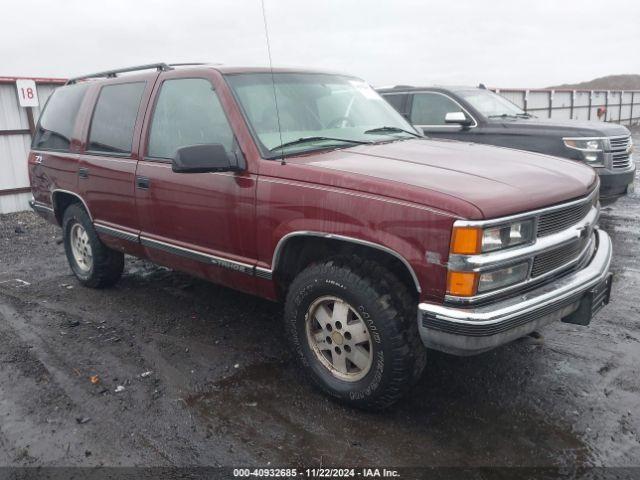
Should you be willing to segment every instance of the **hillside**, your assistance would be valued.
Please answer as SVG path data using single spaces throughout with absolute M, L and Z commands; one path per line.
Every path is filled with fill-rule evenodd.
M 561 89 L 594 89 L 617 90 L 640 90 L 640 74 L 621 74 L 619 75 L 611 75 L 594 79 L 589 81 L 573 84 L 566 84 L 548 87 L 546 88 Z

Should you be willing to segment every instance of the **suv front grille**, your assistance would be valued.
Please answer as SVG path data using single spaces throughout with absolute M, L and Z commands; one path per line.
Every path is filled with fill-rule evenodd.
M 573 242 L 550 251 L 539 254 L 534 259 L 531 275 L 532 279 L 548 273 L 572 262 L 580 253 L 582 246 L 582 242 L 578 241 Z
M 538 220 L 538 225 L 537 236 L 541 237 L 562 231 L 582 220 L 589 212 L 592 206 L 592 202 L 587 202 L 557 210 L 541 215 Z
M 612 169 L 624 169 L 629 167 L 631 163 L 630 154 L 628 150 L 630 140 L 630 136 L 624 136 L 622 137 L 612 137 L 609 139 L 611 151 L 612 165 Z
M 468 297 L 463 297 L 449 294 L 445 295 L 445 301 L 452 304 L 479 305 L 491 302 L 495 299 L 527 291 L 574 269 L 583 268 L 595 252 L 596 242 L 593 232 L 599 215 L 598 190 L 594 189 L 587 196 L 562 204 L 554 205 L 515 216 L 476 222 L 470 221 L 459 224 L 486 227 L 503 224 L 521 219 L 534 221 L 536 228 L 536 240 L 519 248 L 508 249 L 498 253 L 492 252 L 480 255 L 470 255 L 454 254 L 450 255 L 447 267 L 454 271 L 467 271 L 490 272 L 505 265 L 518 265 L 526 261 L 529 267 L 527 274 L 520 282 Z

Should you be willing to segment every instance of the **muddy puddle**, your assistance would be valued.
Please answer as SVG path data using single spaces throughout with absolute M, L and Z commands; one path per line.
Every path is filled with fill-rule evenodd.
M 262 363 L 245 368 L 213 385 L 203 393 L 194 394 L 185 399 L 187 406 L 202 416 L 216 435 L 231 436 L 257 450 L 264 460 L 275 464 L 367 466 L 373 463 L 399 466 L 438 465 L 448 466 L 509 465 L 589 465 L 587 447 L 568 429 L 562 429 L 523 407 L 513 406 L 505 408 L 504 403 L 467 389 L 469 383 L 461 379 L 453 382 L 432 371 L 427 373 L 410 400 L 383 414 L 368 413 L 344 407 L 326 399 L 306 384 L 292 365 L 280 363 Z

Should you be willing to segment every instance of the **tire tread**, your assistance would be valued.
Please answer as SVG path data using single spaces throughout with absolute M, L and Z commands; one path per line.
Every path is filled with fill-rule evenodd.
M 392 346 L 391 381 L 387 383 L 383 393 L 359 400 L 349 402 L 358 407 L 370 410 L 381 410 L 387 408 L 404 396 L 420 377 L 426 362 L 426 350 L 420 341 L 417 322 L 417 305 L 407 287 L 393 274 L 377 262 L 355 256 L 339 256 L 318 264 L 310 266 L 298 275 L 294 280 L 288 292 L 285 313 L 288 328 L 294 328 L 291 311 L 293 299 L 298 289 L 314 279 L 328 277 L 345 284 L 370 298 L 376 298 L 382 313 L 381 317 L 391 334 L 386 336 L 384 340 Z M 315 382 L 323 390 L 331 395 L 336 395 L 312 375 Z
M 70 265 L 73 265 L 74 260 L 68 244 L 68 229 L 69 223 L 75 219 L 83 226 L 86 231 L 90 241 L 93 255 L 93 269 L 90 275 L 86 278 L 80 278 L 72 267 L 79 281 L 85 286 L 92 288 L 104 288 L 114 285 L 120 278 L 124 269 L 124 254 L 108 247 L 101 242 L 89 216 L 83 207 L 79 204 L 75 203 L 66 208 L 64 213 L 62 226 L 64 237 L 65 249 Z

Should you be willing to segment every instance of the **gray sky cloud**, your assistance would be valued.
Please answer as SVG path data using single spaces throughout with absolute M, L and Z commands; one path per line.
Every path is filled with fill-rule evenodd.
M 640 41 L 640 2 L 633 0 L 568 0 L 558 1 L 484 0 L 428 1 L 406 0 L 387 1 L 323 0 L 265 0 L 274 65 L 301 66 L 342 71 L 361 76 L 374 85 L 451 83 L 533 87 L 584 80 L 615 73 L 640 73 L 640 58 L 633 52 Z M 260 0 L 105 0 L 9 0 L 0 7 L 0 75 L 72 76 L 93 71 L 156 61 L 215 61 L 236 65 L 266 65 L 268 61 Z

